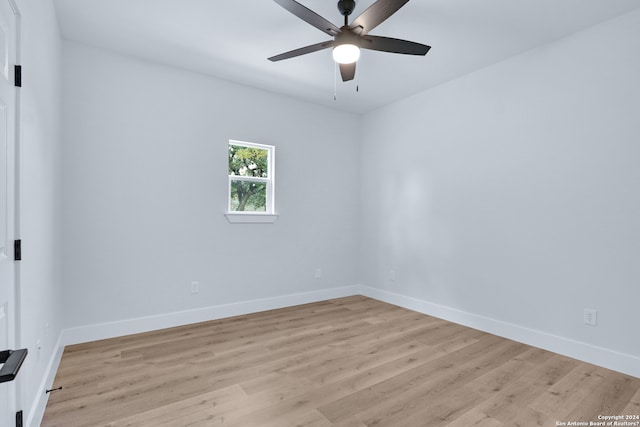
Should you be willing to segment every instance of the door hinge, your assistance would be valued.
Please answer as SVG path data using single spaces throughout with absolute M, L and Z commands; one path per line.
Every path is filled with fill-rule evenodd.
M 14 68 L 14 83 L 16 87 L 22 87 L 22 69 L 21 65 L 15 65 Z
M 19 239 L 14 241 L 14 259 L 15 261 L 19 261 L 22 260 L 21 251 L 21 240 Z
M 21 410 L 17 412 L 16 413 L 16 420 L 15 418 L 16 423 L 16 427 L 23 427 L 23 411 Z

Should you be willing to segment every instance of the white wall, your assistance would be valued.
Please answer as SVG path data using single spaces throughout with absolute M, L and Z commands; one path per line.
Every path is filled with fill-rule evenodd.
M 28 348 L 29 353 L 18 377 L 21 407 L 24 411 L 25 421 L 30 422 L 43 407 L 38 407 L 44 394 L 45 380 L 57 348 L 56 343 L 61 331 L 61 317 L 62 307 L 60 293 L 62 286 L 61 263 L 61 176 L 60 172 L 61 140 L 60 136 L 61 120 L 61 43 L 54 8 L 49 0 L 18 0 L 18 4 L 22 17 L 22 48 L 23 86 L 20 90 L 22 106 L 21 175 L 21 237 L 23 241 L 23 259 L 20 263 L 21 277 L 21 329 L 19 346 Z M 38 341 L 41 346 L 39 350 L 36 345 Z
M 488 318 L 520 328 L 617 352 L 640 358 L 640 341 L 630 338 L 637 335 L 640 270 L 640 60 L 640 11 L 635 12 L 479 71 L 374 112 L 364 118 L 364 138 L 362 148 L 362 254 L 360 258 L 361 282 L 388 295 L 400 295 L 447 308 L 450 313 L 467 313 L 471 319 Z M 583 326 L 583 308 L 598 309 L 598 327 Z M 390 270 L 395 270 L 395 281 L 390 279 Z
M 64 42 L 63 124 L 64 146 L 64 273 L 65 327 L 70 328 L 175 312 L 352 285 L 357 283 L 356 251 L 357 243 L 359 124 L 357 117 L 186 71 L 135 60 L 71 42 Z M 229 139 L 276 145 L 276 209 L 281 215 L 275 224 L 229 224 L 223 215 L 227 201 L 227 144 Z M 200 294 L 190 295 L 190 281 L 200 281 Z M 314 279 L 315 269 L 322 268 L 322 279 Z

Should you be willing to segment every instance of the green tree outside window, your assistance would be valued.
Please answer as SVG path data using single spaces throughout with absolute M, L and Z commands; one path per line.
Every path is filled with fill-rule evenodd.
M 269 193 L 268 188 L 271 176 L 269 156 L 270 149 L 229 143 L 228 160 L 230 195 L 229 205 L 230 211 L 247 212 L 265 212 L 267 209 Z

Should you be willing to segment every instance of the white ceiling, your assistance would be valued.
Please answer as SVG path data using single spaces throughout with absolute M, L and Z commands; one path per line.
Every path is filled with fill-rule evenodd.
M 54 0 L 63 37 L 147 60 L 179 67 L 344 110 L 363 113 L 588 27 L 639 8 L 637 0 L 412 0 L 370 34 L 406 39 L 430 45 L 432 49 L 424 58 L 363 50 L 354 81 L 345 83 L 337 76 L 330 49 L 275 63 L 266 59 L 271 56 L 300 47 L 331 39 L 327 35 L 297 18 L 271 0 Z M 297 0 L 340 27 L 343 20 L 336 7 L 337 0 Z M 375 0 L 359 0 L 351 18 L 355 18 Z M 336 86 L 337 100 L 333 100 Z

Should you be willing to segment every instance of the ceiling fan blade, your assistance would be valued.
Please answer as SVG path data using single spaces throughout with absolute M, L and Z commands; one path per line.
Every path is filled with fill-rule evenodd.
M 378 0 L 353 21 L 350 27 L 353 29 L 357 27 L 362 27 L 362 30 L 360 34 L 364 35 L 380 24 L 392 15 L 410 0 Z
M 284 53 L 268 58 L 270 61 L 274 62 L 295 57 L 325 49 L 333 45 L 334 41 L 327 41 L 319 43 L 300 48 Z
M 359 46 L 362 48 L 379 51 L 412 55 L 425 55 L 430 50 L 430 46 L 414 42 L 398 39 L 386 37 L 368 35 L 360 38 Z
M 340 29 L 332 23 L 326 19 L 304 6 L 294 0 L 274 0 L 274 1 L 293 14 L 306 22 L 322 31 L 330 36 L 334 36 L 338 33 L 340 33 Z
M 341 76 L 344 82 L 348 81 L 353 80 L 355 76 L 356 66 L 356 62 L 349 64 L 339 64 Z

